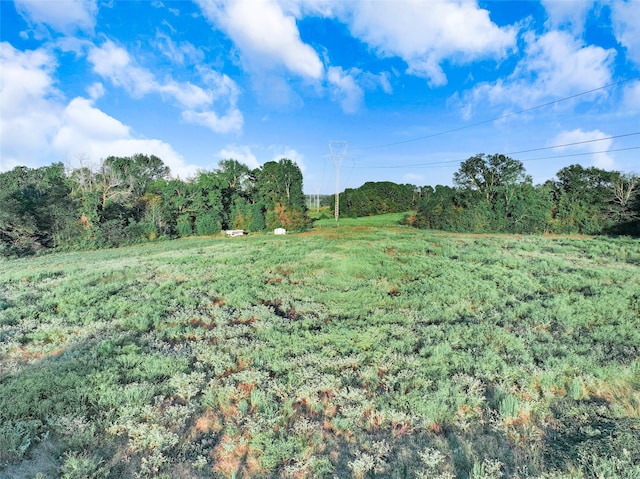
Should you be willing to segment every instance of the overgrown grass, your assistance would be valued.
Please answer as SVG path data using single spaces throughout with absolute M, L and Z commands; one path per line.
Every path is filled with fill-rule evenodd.
M 402 224 L 405 220 L 411 216 L 413 212 L 390 213 L 381 215 L 354 218 L 344 217 L 339 217 L 337 222 L 334 217 L 328 218 L 318 219 L 314 222 L 314 226 L 319 228 L 326 227 L 341 227 L 339 226 L 350 227 L 360 226 L 379 227 L 394 226 Z
M 451 235 L 399 227 L 403 214 L 378 218 L 319 220 L 314 231 L 281 237 L 260 234 L 236 238 L 197 238 L 103 251 L 54 255 L 0 262 L 0 477 L 194 477 L 519 478 L 637 478 L 640 473 L 640 242 L 628 239 Z

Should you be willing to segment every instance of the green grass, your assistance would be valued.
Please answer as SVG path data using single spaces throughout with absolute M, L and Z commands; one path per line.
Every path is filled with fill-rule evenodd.
M 402 213 L 391 213 L 380 215 L 354 218 L 344 217 L 339 217 L 337 223 L 334 217 L 315 220 L 313 226 L 322 228 L 325 227 L 341 227 L 339 226 L 350 227 L 364 226 L 373 227 L 385 227 L 396 226 L 402 224 L 404 220 L 408 218 L 414 212 L 406 212 Z
M 638 478 L 640 468 L 640 242 L 629 239 L 460 235 L 415 230 L 399 225 L 405 214 L 366 218 L 317 221 L 314 231 L 284 236 L 258 234 L 236 238 L 195 238 L 110 250 L 63 254 L 0 262 L 0 477 L 17 477 L 246 477 L 537 478 Z

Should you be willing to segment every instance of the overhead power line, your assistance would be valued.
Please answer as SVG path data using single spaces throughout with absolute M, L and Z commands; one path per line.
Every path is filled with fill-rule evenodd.
M 619 138 L 632 136 L 640 134 L 640 132 L 634 132 L 630 133 L 624 134 L 586 140 L 581 141 L 577 142 L 551 146 L 518 151 L 506 153 L 506 155 L 511 155 L 530 152 L 559 148 L 578 145 L 590 143 L 600 141 Z
M 637 150 L 640 149 L 640 146 L 633 146 L 635 147 L 630 147 L 598 151 L 559 155 L 555 156 L 542 157 L 527 159 L 519 160 L 525 162 L 537 161 L 541 160 L 550 159 L 563 158 L 581 156 L 614 152 L 633 150 Z
M 614 139 L 633 136 L 640 135 L 640 131 L 629 133 L 575 142 L 536 148 L 504 153 L 506 156 L 517 154 L 533 152 L 579 145 Z M 456 163 L 460 163 L 461 160 L 444 160 L 440 161 L 406 165 L 364 166 L 354 166 L 354 168 L 379 169 L 419 168 L 444 165 Z M 608 152 L 623 151 L 630 148 L 620 148 L 622 149 L 608 150 L 597 152 L 589 152 L 577 154 L 570 154 L 565 156 L 577 156 Z M 551 158 L 560 158 L 566 155 L 555 156 Z M 523 161 L 531 161 L 529 160 L 520 160 Z M 634 147 L 629 149 L 636 149 Z
M 573 153 L 562 155 L 548 156 L 544 156 L 536 158 L 528 158 L 520 161 L 523 163 L 528 163 L 532 161 L 546 160 L 558 158 L 569 158 L 575 156 L 580 156 L 595 155 L 603 153 L 614 153 L 618 151 L 640 150 L 640 146 L 632 146 L 625 148 L 616 148 L 612 150 L 589 151 L 581 153 Z M 414 165 L 413 168 L 450 168 L 456 164 L 462 163 L 465 160 L 447 160 L 445 161 L 438 161 L 431 163 L 424 163 L 421 165 Z M 353 168 L 408 168 L 408 166 L 356 166 Z
M 355 148 L 356 151 L 382 148 L 392 146 L 419 141 L 467 129 L 507 118 L 525 113 L 577 98 L 578 97 L 606 89 L 640 78 L 640 74 L 636 76 L 625 78 L 618 81 L 572 95 L 538 105 L 514 112 L 509 113 L 493 118 L 463 126 L 426 135 L 399 141 L 376 145 L 367 146 Z

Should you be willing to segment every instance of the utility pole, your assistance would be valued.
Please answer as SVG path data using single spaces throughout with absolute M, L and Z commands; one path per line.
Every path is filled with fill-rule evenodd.
M 348 146 L 348 142 L 344 141 L 330 141 L 329 144 L 330 155 L 331 155 L 336 172 L 336 183 L 335 204 L 335 208 L 334 215 L 337 223 L 339 216 L 339 170 L 343 159 L 344 159 Z
M 319 211 L 320 209 L 320 201 L 319 197 L 321 186 L 322 185 L 318 184 L 316 190 L 316 194 L 314 200 L 315 205 L 317 210 Z

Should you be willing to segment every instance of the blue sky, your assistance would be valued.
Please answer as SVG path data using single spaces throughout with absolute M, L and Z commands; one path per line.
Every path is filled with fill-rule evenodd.
M 306 193 L 331 193 L 335 187 L 335 172 L 328 142 L 345 141 L 348 145 L 340 170 L 340 188 L 361 186 L 366 181 L 390 181 L 423 185 L 450 184 L 460 162 L 478 153 L 504 153 L 522 161 L 537 184 L 552 178 L 560 168 L 574 163 L 640 174 L 640 131 L 640 1 L 520 1 L 350 0 L 196 0 L 192 1 L 44 0 L 0 0 L 0 172 L 22 164 L 33 168 L 63 160 L 69 167 L 94 166 L 109 155 L 156 154 L 183 180 L 201 169 L 213 170 L 221 159 L 234 158 L 252 167 L 287 156 L 302 168 Z

